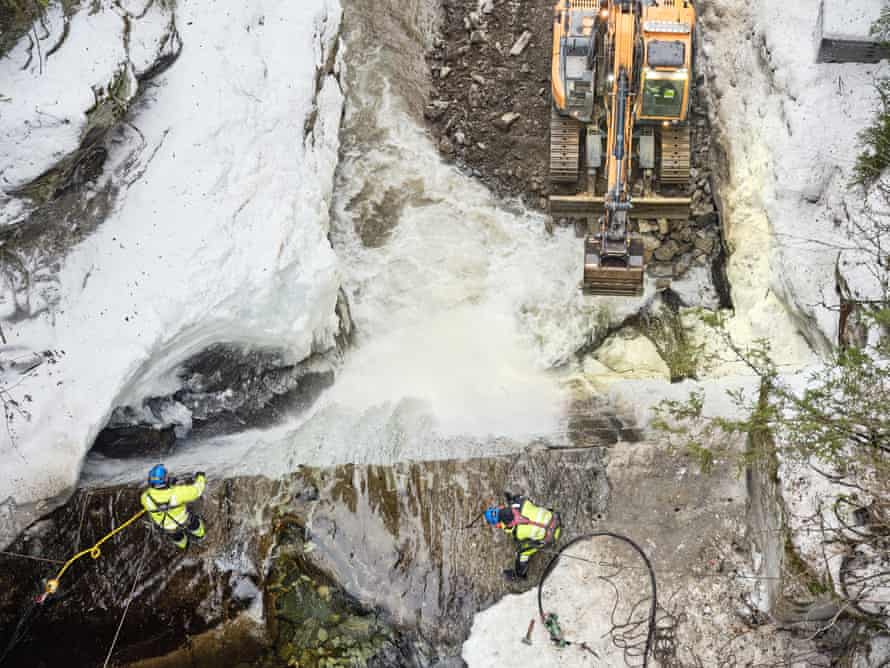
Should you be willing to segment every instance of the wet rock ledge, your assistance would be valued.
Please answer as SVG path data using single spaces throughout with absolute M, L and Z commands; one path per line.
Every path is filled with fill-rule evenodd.
M 303 469 L 278 482 L 256 477 L 212 481 L 199 508 L 210 529 L 206 540 L 182 555 L 146 525 L 135 523 L 103 546 L 101 559 L 82 558 L 65 574 L 59 594 L 39 607 L 31 601 L 42 590 L 41 579 L 54 575 L 57 565 L 0 554 L 0 652 L 8 650 L 3 666 L 102 665 L 128 601 L 129 605 L 110 665 L 159 666 L 460 666 L 458 656 L 475 612 L 492 604 L 508 590 L 499 573 L 512 559 L 509 543 L 493 536 L 482 523 L 462 529 L 505 489 L 523 490 L 558 507 L 574 533 L 590 529 L 605 508 L 608 491 L 599 448 L 555 452 L 542 450 L 516 456 L 474 460 L 398 464 L 391 467 L 343 466 L 326 469 Z M 79 491 L 68 504 L 30 527 L 7 551 L 60 561 L 95 542 L 138 510 L 138 486 Z

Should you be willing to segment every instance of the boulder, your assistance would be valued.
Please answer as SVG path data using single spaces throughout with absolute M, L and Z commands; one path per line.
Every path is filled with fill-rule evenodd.
M 674 265 L 674 278 L 679 278 L 686 274 L 691 267 L 693 259 L 689 253 L 681 257 Z
M 695 248 L 705 254 L 709 254 L 713 251 L 715 243 L 715 239 L 708 235 L 699 232 L 696 235 L 694 242 Z
M 693 220 L 698 227 L 704 227 L 715 226 L 718 224 L 719 220 L 718 214 L 714 211 L 704 213 L 693 216 Z
M 518 56 L 522 54 L 530 42 L 532 35 L 531 31 L 525 30 L 513 45 L 509 52 L 511 56 Z
M 654 251 L 658 249 L 661 245 L 661 240 L 653 234 L 643 234 L 641 237 L 644 248 L 644 258 L 646 262 L 650 261 Z
M 629 337 L 622 333 L 610 337 L 597 349 L 595 356 L 598 361 L 614 372 L 629 377 L 657 377 L 665 379 L 671 378 L 669 368 L 659 354 L 657 349 L 650 339 L 641 335 L 637 335 Z
M 656 278 L 673 278 L 673 265 L 668 262 L 656 262 L 650 266 L 650 274 Z
M 676 241 L 671 239 L 657 248 L 653 254 L 656 259 L 662 262 L 670 262 L 680 251 L 680 246 Z
M 515 122 L 520 118 L 520 114 L 516 112 L 508 112 L 503 114 L 494 120 L 493 123 L 497 128 L 503 131 L 508 131 Z
M 695 238 L 695 232 L 689 227 L 688 223 L 684 222 L 682 223 L 676 223 L 674 228 L 672 231 L 672 236 L 684 244 L 691 244 Z
M 693 208 L 693 216 L 697 217 L 713 213 L 716 211 L 712 202 L 706 199 L 706 200 L 700 202 L 695 204 Z

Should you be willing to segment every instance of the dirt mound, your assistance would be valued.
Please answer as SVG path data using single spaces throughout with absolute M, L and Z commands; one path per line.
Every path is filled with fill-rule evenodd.
M 433 93 L 424 113 L 442 154 L 480 178 L 493 191 L 502 197 L 517 196 L 533 207 L 546 208 L 545 198 L 548 193 L 548 129 L 550 106 L 549 87 L 551 2 L 488 1 L 481 4 L 476 0 L 452 0 L 444 2 L 441 33 L 427 57 L 433 80 Z

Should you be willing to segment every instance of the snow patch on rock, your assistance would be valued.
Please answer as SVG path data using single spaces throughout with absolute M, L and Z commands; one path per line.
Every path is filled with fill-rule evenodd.
M 123 88 L 124 98 L 115 101 L 125 106 L 136 93 L 135 81 L 157 63 L 176 39 L 176 29 L 171 11 L 165 4 L 137 2 L 117 3 L 104 0 L 97 7 L 77 12 L 67 19 L 60 4 L 53 4 L 46 11 L 37 45 L 31 37 L 22 38 L 0 62 L 0 78 L 4 83 L 2 109 L 0 113 L 0 186 L 6 195 L 34 179 L 78 147 L 89 124 L 89 114 L 118 76 L 128 77 L 132 84 Z M 0 216 L 1 222 L 12 222 L 10 215 L 21 212 L 13 209 Z
M 810 362 L 806 343 L 820 350 L 837 340 L 835 269 L 839 256 L 856 252 L 845 232 L 848 217 L 861 215 L 863 194 L 849 187 L 852 167 L 858 152 L 857 133 L 871 121 L 879 100 L 873 80 L 890 72 L 887 65 L 815 64 L 816 38 L 820 0 L 779 4 L 765 0 L 753 3 L 723 0 L 701 6 L 701 29 L 705 71 L 715 99 L 714 125 L 723 135 L 728 151 L 723 197 L 727 241 L 732 252 L 727 266 L 737 313 L 732 327 L 738 339 L 771 338 L 778 361 L 785 363 Z M 862 0 L 844 8 L 852 15 L 874 3 Z M 805 338 L 778 334 L 797 330 Z

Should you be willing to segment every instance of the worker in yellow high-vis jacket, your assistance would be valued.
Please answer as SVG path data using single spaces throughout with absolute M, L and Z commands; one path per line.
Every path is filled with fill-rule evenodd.
M 207 478 L 203 472 L 197 472 L 188 481 L 180 482 L 170 478 L 167 470 L 161 463 L 150 469 L 148 481 L 150 487 L 141 494 L 141 504 L 151 518 L 171 539 L 178 548 L 187 549 L 190 537 L 199 540 L 205 536 L 205 529 L 202 519 L 188 508 L 187 504 L 196 500 L 204 493 Z
M 513 569 L 504 570 L 504 575 L 507 580 L 525 579 L 528 573 L 530 557 L 541 548 L 555 543 L 559 538 L 561 531 L 559 513 L 536 505 L 527 498 L 506 493 L 507 505 L 489 507 L 484 514 L 485 518 L 489 525 L 502 529 L 513 538 L 518 545 Z

